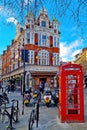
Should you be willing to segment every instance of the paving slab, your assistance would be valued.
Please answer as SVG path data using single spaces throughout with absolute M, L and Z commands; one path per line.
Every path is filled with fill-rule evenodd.
M 66 123 L 61 123 L 59 118 L 58 115 L 58 108 L 54 106 L 50 106 L 48 109 L 45 105 L 40 105 L 39 114 L 40 118 L 38 124 L 38 128 L 36 128 L 36 124 L 34 122 L 33 129 L 31 130 L 87 130 L 87 89 L 85 89 L 84 91 L 85 93 L 84 98 L 85 110 L 84 108 L 85 116 L 85 122 L 83 123 L 70 123 L 64 122 Z M 30 115 L 31 111 L 35 108 L 33 107 L 35 106 L 31 105 L 28 107 L 24 107 L 24 115 L 22 115 L 22 99 L 23 99 L 21 94 L 17 92 L 11 93 L 13 92 L 9 93 L 9 97 L 11 101 L 12 98 L 18 99 L 19 101 L 20 114 L 19 117 L 19 122 L 15 124 L 13 124 L 13 126 L 15 129 L 16 130 L 28 130 L 28 122 Z M 0 129 L 1 130 L 1 127 Z

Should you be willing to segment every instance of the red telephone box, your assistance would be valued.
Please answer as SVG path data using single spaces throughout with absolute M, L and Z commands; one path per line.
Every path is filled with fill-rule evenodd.
M 76 64 L 68 63 L 69 64 L 62 65 L 60 69 L 59 80 L 59 106 L 58 111 L 61 122 L 84 122 L 84 100 L 83 85 L 83 81 L 82 66 Z

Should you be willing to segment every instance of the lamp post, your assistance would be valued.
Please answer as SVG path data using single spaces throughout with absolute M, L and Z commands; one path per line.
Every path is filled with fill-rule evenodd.
M 24 71 L 24 77 L 23 90 L 23 95 L 25 91 L 25 73 L 26 75 L 25 68 L 25 48 L 24 51 L 24 59 L 23 63 Z
M 23 94 L 23 98 L 22 109 L 22 116 L 24 113 L 24 99 L 25 87 L 25 78 L 26 74 L 25 67 L 25 62 L 28 62 L 28 50 L 25 49 L 23 44 L 22 55 L 23 67 L 24 68 L 23 75 L 24 75 L 23 78 L 23 90 L 22 88 L 23 93 L 22 96 Z
M 24 70 L 23 73 L 23 84 L 22 93 L 23 97 L 22 104 L 22 115 L 24 115 L 24 99 L 25 87 L 25 49 L 23 44 L 22 54 L 23 66 Z

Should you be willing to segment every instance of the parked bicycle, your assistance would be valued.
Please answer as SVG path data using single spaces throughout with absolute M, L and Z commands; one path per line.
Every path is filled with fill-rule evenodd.
M 0 117 L 1 115 L 1 109 L 2 105 L 7 104 L 9 103 L 9 99 L 7 93 L 6 92 L 2 92 L 4 93 L 0 94 L 0 107 L 1 105 L 0 110 Z
M 9 130 L 13 129 L 13 124 L 12 124 L 14 120 L 14 122 L 18 122 L 19 109 L 18 104 L 18 100 L 13 99 L 11 102 L 12 103 L 7 106 L 7 105 L 5 102 L 3 107 L 2 105 L 0 108 L 1 108 L 0 119 L 0 124 L 1 130 Z M 10 111 L 9 109 L 10 107 Z
M 28 121 L 28 130 L 32 130 L 33 125 L 35 122 L 36 120 L 36 127 L 38 127 L 39 115 L 39 105 L 38 101 L 35 105 L 35 109 L 32 110 Z
M 0 106 L 4 104 L 2 103 L 6 103 L 4 102 L 9 103 L 9 99 L 7 93 L 6 92 L 2 92 L 4 93 L 0 94 Z

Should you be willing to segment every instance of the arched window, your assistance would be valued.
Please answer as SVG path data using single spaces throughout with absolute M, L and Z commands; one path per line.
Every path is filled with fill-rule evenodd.
M 49 52 L 45 50 L 42 50 L 38 52 L 38 64 L 43 65 L 49 65 Z

